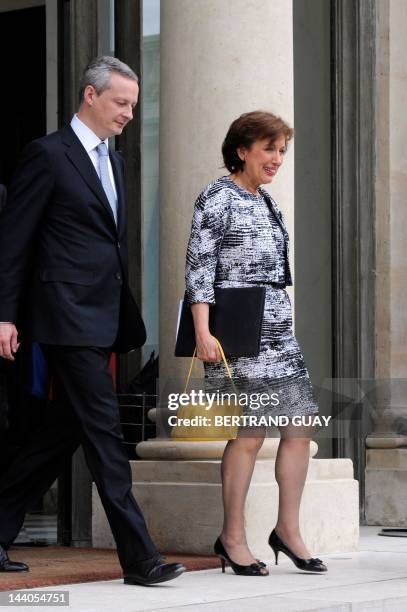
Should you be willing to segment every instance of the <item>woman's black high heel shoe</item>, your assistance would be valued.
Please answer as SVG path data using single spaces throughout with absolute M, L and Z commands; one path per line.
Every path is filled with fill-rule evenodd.
M 268 542 L 274 553 L 275 557 L 275 564 L 278 565 L 278 555 L 280 551 L 287 555 L 299 569 L 311 572 L 326 572 L 327 568 L 321 560 L 317 558 L 302 559 L 294 554 L 284 543 L 277 534 L 274 529 L 270 534 Z
M 228 562 L 235 574 L 247 576 L 267 576 L 269 572 L 264 568 L 266 567 L 263 562 L 253 563 L 249 565 L 241 565 L 234 562 L 229 556 L 220 539 L 218 537 L 214 545 L 214 550 L 215 554 L 219 557 L 221 561 L 222 573 L 226 572 L 225 571 L 226 562 Z

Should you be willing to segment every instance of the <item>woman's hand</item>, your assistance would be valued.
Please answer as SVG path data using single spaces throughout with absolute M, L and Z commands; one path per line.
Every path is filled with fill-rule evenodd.
M 196 335 L 196 350 L 197 348 L 196 357 L 199 359 L 206 362 L 218 362 L 222 360 L 222 357 L 215 337 L 211 335 L 209 332 L 201 336 Z
M 206 303 L 196 303 L 191 305 L 192 317 L 193 315 L 196 343 L 196 357 L 201 360 L 207 362 L 214 362 L 221 361 L 222 357 L 215 337 L 209 332 L 209 305 Z

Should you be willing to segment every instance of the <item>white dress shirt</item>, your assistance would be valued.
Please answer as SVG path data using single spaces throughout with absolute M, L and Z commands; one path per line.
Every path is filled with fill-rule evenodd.
M 99 160 L 99 155 L 95 148 L 102 142 L 106 144 L 107 149 L 109 148 L 108 139 L 102 141 L 93 131 L 80 120 L 76 114 L 73 117 L 70 125 L 73 130 L 88 154 L 92 162 L 99 177 L 100 177 Z M 109 177 L 111 181 L 116 199 L 117 201 L 117 193 L 110 157 L 108 159 L 108 165 Z

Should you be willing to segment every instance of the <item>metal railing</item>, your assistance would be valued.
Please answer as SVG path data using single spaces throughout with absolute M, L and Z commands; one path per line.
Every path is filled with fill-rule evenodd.
M 130 459 L 138 459 L 135 450 L 136 444 L 147 439 L 156 437 L 156 425 L 148 417 L 148 413 L 151 408 L 155 408 L 157 403 L 157 395 L 144 393 L 137 394 L 118 394 L 120 418 L 126 451 Z

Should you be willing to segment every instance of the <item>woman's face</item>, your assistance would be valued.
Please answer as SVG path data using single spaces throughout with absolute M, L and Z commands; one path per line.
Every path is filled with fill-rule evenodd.
M 286 143 L 285 136 L 281 135 L 272 143 L 268 138 L 255 141 L 248 149 L 239 147 L 238 152 L 240 159 L 244 160 L 245 162 L 242 172 L 251 184 L 257 186 L 264 184 L 270 183 L 281 165 L 286 151 Z

